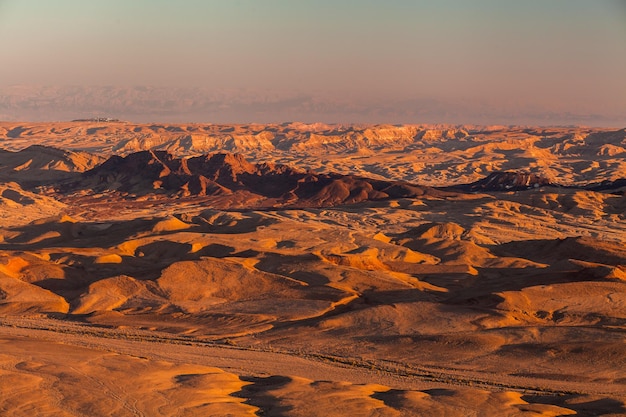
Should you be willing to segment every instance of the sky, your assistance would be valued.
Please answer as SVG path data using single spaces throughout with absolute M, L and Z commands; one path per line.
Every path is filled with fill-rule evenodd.
M 189 122 L 280 122 L 287 121 L 355 123 L 446 123 L 626 126 L 626 0 L 437 0 L 227 0 L 0 0 L 0 120 L 38 120 L 106 116 L 138 121 Z

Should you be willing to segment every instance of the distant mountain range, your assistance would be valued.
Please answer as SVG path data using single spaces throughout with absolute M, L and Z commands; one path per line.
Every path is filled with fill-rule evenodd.
M 620 126 L 625 122 L 623 114 L 578 114 L 556 111 L 540 105 L 521 110 L 516 106 L 498 106 L 476 100 L 443 100 L 425 97 L 404 98 L 364 97 L 357 101 L 336 96 L 286 91 L 258 91 L 211 88 L 182 88 L 151 86 L 66 86 L 12 85 L 0 87 L 0 120 L 41 120 L 46 121 L 103 118 L 115 118 L 140 122 L 166 121 L 171 123 L 206 122 L 232 123 L 244 120 L 265 123 L 280 120 L 290 120 L 362 123 L 367 122 L 413 123 L 417 121 L 431 123 L 443 122 L 493 124 L 515 124 Z

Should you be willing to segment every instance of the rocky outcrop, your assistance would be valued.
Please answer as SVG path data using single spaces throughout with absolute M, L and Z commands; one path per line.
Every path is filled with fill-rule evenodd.
M 584 188 L 590 191 L 607 192 L 615 194 L 622 194 L 622 195 L 626 193 L 626 178 L 623 178 L 612 181 L 606 180 L 599 183 L 590 184 Z
M 547 178 L 531 173 L 507 171 L 501 172 L 493 172 L 485 178 L 475 182 L 454 187 L 463 191 L 476 192 L 501 191 L 518 191 L 527 190 L 544 186 L 556 186 L 557 184 L 553 183 Z

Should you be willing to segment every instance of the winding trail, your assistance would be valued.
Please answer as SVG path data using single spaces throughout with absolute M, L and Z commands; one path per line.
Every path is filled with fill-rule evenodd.
M 264 348 L 236 346 L 190 336 L 151 331 L 108 328 L 81 323 L 44 318 L 30 318 L 0 317 L 0 338 L 23 338 L 48 341 L 153 360 L 162 360 L 178 364 L 191 364 L 215 367 L 238 375 L 258 377 L 275 375 L 296 376 L 316 380 L 348 381 L 355 384 L 381 384 L 393 389 L 412 390 L 467 386 L 493 391 L 513 391 L 537 395 L 624 395 L 624 390 L 608 384 L 551 380 L 471 371 L 446 367 L 420 366 L 383 360 L 365 360 L 360 358 Z

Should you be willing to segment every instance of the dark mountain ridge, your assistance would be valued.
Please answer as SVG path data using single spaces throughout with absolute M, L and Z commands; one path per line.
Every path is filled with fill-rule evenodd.
M 471 183 L 448 187 L 445 189 L 456 190 L 466 192 L 497 192 L 520 191 L 535 189 L 546 186 L 576 189 L 580 189 L 588 191 L 605 192 L 615 194 L 624 194 L 626 187 L 626 178 L 622 178 L 611 181 L 606 180 L 599 183 L 594 183 L 583 186 L 565 186 L 560 184 L 540 175 L 532 173 L 516 171 L 498 171 L 490 173 L 487 177 Z
M 548 179 L 539 175 L 531 173 L 512 171 L 500 171 L 493 172 L 483 179 L 467 184 L 451 187 L 452 188 L 470 192 L 506 191 L 520 191 L 527 190 L 544 186 L 558 186 L 558 184 L 552 182 Z
M 421 196 L 426 194 L 442 197 L 451 193 L 404 182 L 377 180 L 348 175 L 317 173 L 295 169 L 285 165 L 266 163 L 255 164 L 248 162 L 241 154 L 217 153 L 188 158 L 177 158 L 166 151 L 141 151 L 124 157 L 113 156 L 102 164 L 82 174 L 79 180 L 64 184 L 58 191 L 66 192 L 88 190 L 95 193 L 116 192 L 135 195 L 159 194 L 174 197 L 227 195 L 239 192 L 246 192 L 262 197 L 277 200 L 281 205 L 329 206 L 395 198 Z

